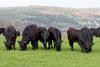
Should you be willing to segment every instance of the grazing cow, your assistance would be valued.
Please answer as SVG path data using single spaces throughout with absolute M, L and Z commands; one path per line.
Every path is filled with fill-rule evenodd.
M 49 31 L 44 27 L 39 27 L 38 30 L 38 37 L 41 43 L 42 41 L 43 44 L 45 49 L 47 49 L 47 46 L 46 45 L 48 41 L 49 35 Z
M 6 42 L 4 41 L 5 46 L 7 50 L 11 50 L 13 48 L 15 51 L 15 44 L 17 36 L 17 32 L 15 28 L 16 27 L 14 27 L 11 25 L 5 28 L 5 30 L 4 37 L 5 35 Z
M 5 32 L 5 28 L 0 28 L 0 34 L 3 34 L 4 36 Z
M 47 45 L 49 45 L 48 49 L 50 49 L 50 45 L 52 48 L 52 39 L 54 43 L 54 48 L 56 48 L 56 51 L 61 51 L 61 44 L 62 42 L 61 37 L 61 33 L 59 29 L 52 27 L 51 26 L 48 30 L 50 35 L 49 38 L 49 44 Z
M 71 27 L 67 30 L 67 32 L 69 43 L 70 47 L 71 45 L 71 50 L 73 50 L 73 44 L 74 42 L 78 42 L 80 47 L 81 47 L 82 51 L 87 53 L 91 51 L 91 46 L 90 42 L 88 42 L 83 31 L 82 29 L 82 31 L 80 30 L 75 29 Z M 87 33 L 86 34 L 87 36 Z M 83 35 L 84 35 L 84 36 L 83 37 Z
M 27 48 L 27 43 L 28 45 L 30 41 L 32 45 L 32 49 L 37 49 L 38 47 L 38 29 L 36 25 L 32 24 L 30 25 L 28 25 L 24 30 L 22 34 L 22 40 L 21 41 L 17 41 L 19 42 L 20 50 L 26 50 Z
M 93 41 L 93 36 L 94 34 L 92 33 L 94 32 L 89 29 L 85 27 L 81 29 L 82 34 L 85 40 L 86 44 L 85 46 L 86 46 L 87 51 L 92 51 L 92 45 L 94 44 Z

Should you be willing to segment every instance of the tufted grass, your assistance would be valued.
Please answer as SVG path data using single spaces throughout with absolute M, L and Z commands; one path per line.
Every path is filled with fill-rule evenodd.
M 94 42 L 96 43 L 93 47 L 93 51 L 87 54 L 86 53 L 82 53 L 79 46 L 78 46 L 76 42 L 74 46 L 75 48 L 75 50 L 73 51 L 71 51 L 69 45 L 68 46 L 68 41 L 66 37 L 62 39 L 64 40 L 64 41 L 62 45 L 62 51 L 60 52 L 58 52 L 53 49 L 49 50 L 45 50 L 42 45 L 43 44 L 39 43 L 39 49 L 37 50 L 32 50 L 31 47 L 30 43 L 28 46 L 28 50 L 26 51 L 21 51 L 19 50 L 19 46 L 17 42 L 16 44 L 16 48 L 18 48 L 14 51 L 15 50 L 7 51 L 5 48 L 4 43 L 3 45 L 4 37 L 2 36 L 0 36 L 0 67 L 99 67 L 100 65 L 100 38 L 94 38 Z M 17 40 L 20 40 L 21 38 L 22 37 L 18 37 Z

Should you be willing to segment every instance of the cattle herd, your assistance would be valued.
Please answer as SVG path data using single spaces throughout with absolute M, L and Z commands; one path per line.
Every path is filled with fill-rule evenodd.
M 57 51 L 61 51 L 61 47 L 62 41 L 63 43 L 62 36 L 60 30 L 54 27 L 51 27 L 47 29 L 48 28 L 42 27 L 38 27 L 34 24 L 30 24 L 32 25 L 29 25 L 24 29 L 22 33 L 22 37 L 21 41 L 18 41 L 20 49 L 20 50 L 25 51 L 23 50 L 27 50 L 27 46 L 31 41 L 32 48 L 33 50 L 38 49 L 38 41 L 42 42 L 44 47 L 46 50 L 49 49 L 53 49 L 53 48 Z M 88 53 L 92 51 L 92 47 L 94 43 L 93 42 L 93 36 L 100 37 L 100 27 L 96 28 L 90 28 L 84 27 L 81 29 L 79 30 L 71 27 L 65 32 L 67 32 L 67 36 L 69 41 L 69 44 L 71 48 L 71 50 L 74 50 L 73 44 L 75 43 L 73 42 L 78 42 L 79 45 L 82 51 L 83 52 Z M 8 27 L 4 28 L 0 28 L 0 34 L 4 34 L 2 35 L 6 38 L 5 39 L 4 43 L 7 50 L 13 50 L 11 49 L 15 50 L 16 49 L 15 46 L 17 36 L 20 36 L 20 32 L 16 30 L 14 26 L 10 25 Z M 48 42 L 48 46 L 47 44 Z M 52 45 L 53 44 L 55 45 Z

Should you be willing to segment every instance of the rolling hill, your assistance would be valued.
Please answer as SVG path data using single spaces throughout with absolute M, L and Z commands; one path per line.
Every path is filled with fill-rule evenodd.
M 52 7 L 48 7 L 34 6 L 31 6 L 27 7 L 21 7 L 5 8 L 0 8 L 0 27 L 5 27 L 11 24 L 12 25 L 13 25 L 18 29 L 22 31 L 24 28 L 26 26 L 30 24 L 35 24 L 39 26 L 44 26 L 48 28 L 48 27 L 53 26 L 58 28 L 61 29 L 62 32 L 64 32 L 70 27 L 80 28 L 85 26 L 90 27 L 96 27 L 100 26 L 100 9 L 98 8 L 82 8 L 84 9 L 67 8 Z

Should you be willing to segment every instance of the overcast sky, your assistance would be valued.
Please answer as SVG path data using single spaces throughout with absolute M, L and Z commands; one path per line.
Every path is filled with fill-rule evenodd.
M 49 6 L 62 7 L 76 8 L 96 8 L 100 7 L 100 0 L 0 0 L 0 7 L 13 7 L 26 6 L 34 5 L 45 6 Z

